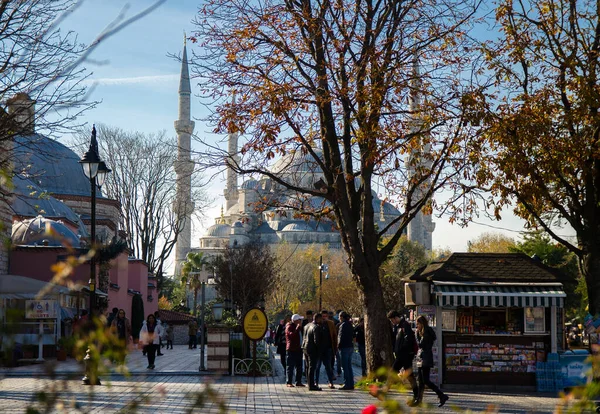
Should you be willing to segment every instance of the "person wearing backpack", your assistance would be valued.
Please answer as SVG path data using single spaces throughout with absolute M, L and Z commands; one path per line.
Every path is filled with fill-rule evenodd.
M 410 407 L 414 406 L 419 396 L 419 388 L 413 370 L 413 362 L 417 347 L 415 335 L 410 325 L 398 311 L 390 311 L 387 316 L 393 326 L 394 344 L 393 351 L 394 349 L 395 359 L 392 368 L 396 372 L 409 382 L 413 392 L 413 399 L 406 402 Z M 403 374 L 399 373 L 403 370 Z
M 422 315 L 417 318 L 417 332 L 416 339 L 418 343 L 419 349 L 417 356 L 418 378 L 418 383 L 419 389 L 418 398 L 415 400 L 414 405 L 421 405 L 426 386 L 436 393 L 439 399 L 438 407 L 442 407 L 450 398 L 440 390 L 434 383 L 430 381 L 430 370 L 433 365 L 433 355 L 432 348 L 436 338 L 435 331 L 429 325 L 427 318 Z

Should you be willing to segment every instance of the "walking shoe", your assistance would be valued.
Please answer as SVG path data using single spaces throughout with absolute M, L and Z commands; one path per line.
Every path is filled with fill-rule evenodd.
M 354 390 L 354 387 L 348 387 L 344 386 L 340 388 L 338 389 L 340 390 Z
M 309 391 L 322 391 L 322 388 L 318 387 L 314 386 L 316 387 L 309 387 Z
M 165 354 L 161 353 L 158 353 L 157 356 L 162 356 Z
M 333 383 L 329 383 L 329 388 L 332 389 L 336 389 L 334 384 Z
M 298 387 L 306 387 L 306 385 L 302 383 L 296 383 L 295 386 Z
M 440 403 L 439 401 L 438 407 L 442 407 L 449 399 L 449 397 L 445 394 L 443 394 L 440 398 Z
M 286 386 L 290 388 L 293 387 L 294 387 L 294 385 L 290 383 L 286 383 Z
M 419 402 L 418 400 L 414 399 L 410 399 L 408 400 L 407 401 L 407 405 L 410 407 L 414 407 L 418 406 Z

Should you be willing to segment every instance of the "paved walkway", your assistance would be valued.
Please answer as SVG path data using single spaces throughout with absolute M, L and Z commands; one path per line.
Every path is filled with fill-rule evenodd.
M 79 413 L 83 412 L 100 413 L 133 412 L 128 410 L 134 407 L 138 413 L 219 413 L 218 401 L 223 400 L 227 406 L 227 412 L 248 413 L 360 413 L 363 408 L 377 401 L 363 390 L 347 391 L 325 389 L 321 392 L 311 393 L 305 388 L 285 388 L 281 365 L 277 364 L 277 375 L 273 377 L 241 377 L 219 376 L 207 374 L 199 375 L 199 350 L 188 350 L 186 346 L 176 346 L 174 350 L 164 351 L 165 355 L 157 358 L 155 371 L 145 370 L 147 363 L 138 350 L 128 357 L 127 364 L 133 375 L 129 377 L 118 375 L 103 378 L 103 386 L 95 387 L 81 385 L 81 365 L 73 361 L 60 362 L 55 367 L 57 373 L 61 374 L 61 380 L 42 376 L 44 371 L 40 365 L 0 370 L 0 413 L 24 413 L 29 405 L 41 409 L 33 397 L 39 391 L 59 396 L 58 402 L 64 409 L 50 412 Z M 463 410 L 484 411 L 492 404 L 499 413 L 553 413 L 559 400 L 555 396 L 539 395 L 450 392 L 451 401 L 441 409 L 434 405 L 409 411 L 419 413 L 439 412 L 448 413 Z M 194 409 L 194 402 L 208 384 L 216 391 L 217 401 L 209 401 L 201 408 Z M 395 394 L 404 410 L 410 409 L 404 404 L 409 395 Z M 427 393 L 425 400 L 431 404 L 436 402 L 435 394 Z M 71 402 L 75 402 L 79 408 L 70 408 Z

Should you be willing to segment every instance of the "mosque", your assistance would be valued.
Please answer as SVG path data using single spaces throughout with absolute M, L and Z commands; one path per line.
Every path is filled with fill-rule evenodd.
M 330 248 L 341 249 L 341 235 L 332 222 L 312 219 L 296 218 L 291 210 L 269 208 L 256 212 L 257 202 L 266 197 L 291 197 L 268 178 L 247 178 L 239 185 L 241 178 L 229 167 L 226 172 L 226 186 L 224 190 L 225 205 L 221 209 L 221 214 L 199 239 L 199 247 L 192 248 L 190 223 L 192 209 L 190 173 L 193 169 L 190 140 L 195 125 L 191 118 L 190 96 L 191 91 L 186 48 L 184 44 L 179 91 L 179 119 L 174 123 L 178 138 L 179 156 L 177 174 L 177 197 L 181 204 L 190 207 L 178 212 L 180 219 L 187 224 L 178 238 L 176 249 L 176 274 L 189 251 L 201 252 L 210 257 L 221 253 L 226 246 L 237 246 L 253 241 L 260 241 L 272 245 L 285 242 L 304 247 L 314 244 L 327 244 Z M 296 152 L 290 152 L 273 165 L 271 172 L 281 176 L 285 181 L 299 184 L 311 188 L 322 179 L 322 172 L 312 157 Z M 428 250 L 432 251 L 432 236 L 435 226 L 430 215 L 419 212 L 409 225 L 407 231 L 408 238 L 421 244 Z M 373 193 L 373 208 L 380 227 L 384 227 L 401 214 L 393 205 L 378 198 L 377 194 Z M 237 132 L 228 135 L 228 155 L 236 162 L 240 162 L 238 137 Z M 302 201 L 316 207 L 323 206 L 326 201 L 318 196 Z M 413 98 L 410 105 L 419 105 L 418 98 Z M 321 154 L 320 149 L 314 149 L 317 155 Z M 397 230 L 392 227 L 389 232 Z

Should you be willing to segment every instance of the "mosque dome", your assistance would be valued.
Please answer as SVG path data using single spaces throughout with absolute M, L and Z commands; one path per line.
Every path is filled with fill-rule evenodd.
M 19 222 L 14 222 L 12 228 L 12 243 L 16 245 L 39 246 L 51 246 L 56 247 L 69 245 L 75 248 L 80 247 L 80 242 L 78 237 L 62 222 L 49 219 L 42 216 L 37 217 Z
M 14 166 L 16 173 L 30 179 L 38 186 L 48 193 L 59 195 L 73 195 L 90 197 L 91 193 L 90 186 L 90 181 L 85 175 L 79 162 L 80 158 L 76 153 L 64 145 L 50 138 L 40 134 L 32 134 L 25 136 L 16 136 L 14 146 Z M 98 198 L 104 198 L 98 189 L 96 193 Z
M 322 175 L 322 171 L 319 165 L 310 153 L 305 153 L 300 150 L 295 150 L 290 152 L 278 160 L 271 169 L 272 173 L 279 175 L 283 179 L 295 185 L 299 185 L 308 187 L 313 185 L 318 179 Z M 320 149 L 314 149 L 315 154 L 322 159 L 322 153 Z
M 205 234 L 206 237 L 228 237 L 231 233 L 231 228 L 229 225 L 222 223 L 218 223 L 213 225 L 208 228 Z
M 14 191 L 15 195 L 11 207 L 16 216 L 27 218 L 33 218 L 39 215 L 55 220 L 64 220 L 69 222 L 78 229 L 79 236 L 87 237 L 88 234 L 84 224 L 80 218 L 69 206 L 53 197 L 45 195 L 43 191 L 32 181 L 16 174 L 13 178 Z
M 280 231 L 285 232 L 312 232 L 316 231 L 309 223 L 305 222 L 295 222 L 287 225 Z

